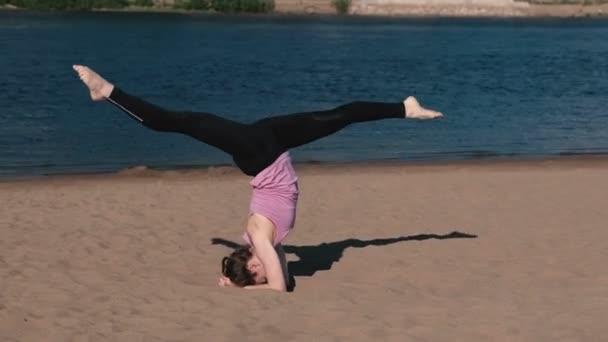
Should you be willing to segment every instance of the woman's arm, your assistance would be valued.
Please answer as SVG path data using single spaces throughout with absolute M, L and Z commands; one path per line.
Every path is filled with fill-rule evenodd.
M 263 216 L 254 214 L 250 218 L 247 231 L 254 248 L 254 252 L 261 262 L 265 269 L 267 282 L 266 286 L 255 286 L 255 288 L 268 288 L 280 291 L 286 291 L 286 282 L 285 277 L 279 256 L 273 245 L 273 238 L 275 227 L 271 221 Z
M 285 252 L 281 245 L 280 244 L 274 247 L 277 253 L 281 266 L 285 282 L 286 285 L 289 286 L 289 277 L 287 261 Z M 243 288 L 250 289 L 270 289 L 268 283 L 264 283 L 266 284 L 261 284 L 246 286 Z
M 288 287 L 292 284 L 290 284 L 288 265 L 286 255 L 281 243 L 274 247 L 277 252 L 280 262 L 286 286 Z

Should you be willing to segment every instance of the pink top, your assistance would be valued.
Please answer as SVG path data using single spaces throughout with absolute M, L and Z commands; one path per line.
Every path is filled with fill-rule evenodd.
M 258 174 L 255 177 L 249 184 L 253 187 L 250 208 L 250 215 L 255 213 L 264 216 L 274 223 L 275 227 L 275 236 L 274 245 L 280 244 L 293 227 L 295 222 L 296 208 L 298 197 L 298 180 L 292 165 L 290 156 L 288 152 L 283 152 L 273 163 Z M 242 237 L 251 245 L 251 242 L 246 231 Z

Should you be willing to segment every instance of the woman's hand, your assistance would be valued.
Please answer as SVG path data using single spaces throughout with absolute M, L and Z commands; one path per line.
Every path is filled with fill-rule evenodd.
M 235 286 L 228 277 L 222 276 L 219 278 L 218 285 L 221 287 L 235 287 Z

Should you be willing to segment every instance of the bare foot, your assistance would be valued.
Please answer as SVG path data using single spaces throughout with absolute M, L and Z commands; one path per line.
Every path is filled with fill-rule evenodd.
M 421 106 L 414 96 L 410 96 L 403 101 L 405 108 L 406 118 L 421 119 L 431 119 L 438 118 L 443 116 L 443 114 L 439 112 L 427 109 Z
M 88 67 L 80 65 L 73 65 L 73 69 L 77 72 L 80 78 L 89 89 L 91 98 L 95 101 L 103 100 L 109 97 L 111 93 L 114 88 L 114 86 Z

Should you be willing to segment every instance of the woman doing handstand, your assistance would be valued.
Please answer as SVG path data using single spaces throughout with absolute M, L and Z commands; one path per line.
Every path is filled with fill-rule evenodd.
M 407 97 L 404 101 L 395 103 L 367 102 L 352 102 L 330 110 L 300 113 L 265 118 L 250 124 L 235 122 L 210 113 L 166 110 L 126 93 L 106 80 L 86 66 L 74 65 L 74 69 L 87 87 L 93 100 L 108 100 L 145 126 L 157 131 L 182 133 L 215 147 L 231 155 L 238 168 L 247 175 L 254 177 L 250 184 L 253 189 L 247 226 L 243 237 L 247 243 L 222 260 L 222 276 L 219 280 L 219 286 L 233 286 L 249 288 L 267 288 L 286 292 L 288 275 L 285 257 L 281 244 L 294 225 L 298 195 L 298 184 L 288 150 L 330 135 L 353 123 L 395 118 L 431 119 L 441 117 L 441 113 L 423 108 L 414 97 Z

